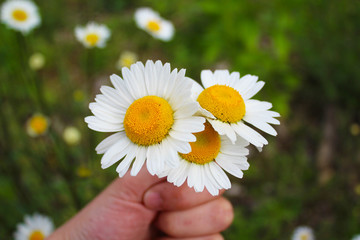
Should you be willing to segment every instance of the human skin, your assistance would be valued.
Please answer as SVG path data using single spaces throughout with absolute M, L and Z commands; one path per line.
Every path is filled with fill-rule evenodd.
M 220 233 L 230 225 L 233 219 L 233 208 L 229 201 L 220 196 L 211 196 L 206 190 L 198 193 L 184 185 L 178 188 L 164 178 L 160 178 L 150 175 L 144 167 L 135 178 L 127 174 L 122 178 L 117 179 L 76 215 L 46 239 L 53 240 L 90 240 L 146 240 L 151 239 L 172 240 L 176 239 L 191 240 L 198 240 L 223 239 Z

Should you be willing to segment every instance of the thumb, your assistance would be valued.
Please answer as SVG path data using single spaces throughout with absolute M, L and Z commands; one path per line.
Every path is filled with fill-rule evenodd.
M 112 183 L 100 194 L 76 215 L 53 233 L 49 238 L 50 240 L 61 239 L 118 239 L 119 235 L 123 237 L 122 239 L 144 239 L 150 235 L 150 231 L 149 226 L 155 217 L 156 213 L 155 211 L 147 209 L 142 203 L 143 196 L 145 191 L 157 183 L 164 181 L 164 178 L 160 178 L 150 175 L 145 166 L 136 177 L 132 176 L 128 173 L 122 178 L 117 179 Z

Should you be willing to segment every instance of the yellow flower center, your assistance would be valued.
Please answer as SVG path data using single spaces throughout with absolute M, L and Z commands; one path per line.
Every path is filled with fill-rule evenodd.
M 207 110 L 213 114 L 216 118 L 224 122 L 233 123 L 237 122 L 241 120 L 245 114 L 245 105 L 244 101 L 239 92 L 232 88 L 228 86 L 222 85 L 214 85 L 202 91 L 197 100 L 201 106 L 203 108 Z
M 40 115 L 38 115 L 31 118 L 29 124 L 30 124 L 30 128 L 37 134 L 41 134 L 45 132 L 47 130 L 48 124 L 47 119 L 44 117 Z
M 300 237 L 301 240 L 308 240 L 309 239 L 307 234 L 302 234 Z
M 147 25 L 147 28 L 151 31 L 156 32 L 160 30 L 160 25 L 158 21 L 152 20 L 154 21 L 149 21 Z
M 39 230 L 34 230 L 36 231 L 33 231 L 29 237 L 29 240 L 41 240 L 45 239 L 45 237 L 43 233 Z
M 95 46 L 97 43 L 99 39 L 99 38 L 98 34 L 92 33 L 90 35 L 89 33 L 86 37 L 86 43 L 87 41 L 90 46 Z
M 191 152 L 187 154 L 180 154 L 181 157 L 186 160 L 198 164 L 205 164 L 210 162 L 214 160 L 217 156 L 220 150 L 221 144 L 221 140 L 219 135 L 213 128 L 209 122 L 206 122 L 204 131 L 197 133 L 193 133 L 196 137 L 196 142 L 190 142 L 191 148 Z
M 124 120 L 124 126 L 126 134 L 131 141 L 139 145 L 143 145 L 147 146 L 159 143 L 168 135 L 170 129 L 174 122 L 173 111 L 171 107 L 168 102 L 164 99 L 160 97 L 156 96 L 146 96 L 133 102 L 129 107 L 126 112 Z
M 26 12 L 25 11 L 20 9 L 15 9 L 17 10 L 14 10 L 12 14 L 14 19 L 18 21 L 24 22 L 23 21 L 27 20 L 28 16 Z

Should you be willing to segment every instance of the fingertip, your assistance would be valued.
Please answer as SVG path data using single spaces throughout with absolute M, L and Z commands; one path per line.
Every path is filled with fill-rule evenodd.
M 162 182 L 151 187 L 144 195 L 143 201 L 145 206 L 150 209 L 155 210 L 163 210 L 168 211 L 181 210 L 191 208 L 210 201 L 220 197 L 224 190 L 220 191 L 220 194 L 216 196 L 212 196 L 208 191 L 196 192 L 193 188 L 189 188 L 186 184 L 179 187 L 175 186 L 168 182 Z
M 156 191 L 147 191 L 144 195 L 143 201 L 145 206 L 150 209 L 156 210 L 160 210 L 163 208 L 164 202 L 163 198 L 162 198 L 160 193 Z

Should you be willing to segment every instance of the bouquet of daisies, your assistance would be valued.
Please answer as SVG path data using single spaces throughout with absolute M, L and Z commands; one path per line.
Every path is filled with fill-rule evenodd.
M 201 71 L 201 78 L 202 86 L 195 81 L 185 76 L 185 70 L 171 70 L 169 63 L 164 64 L 160 61 L 153 62 L 149 60 L 145 64 L 138 62 L 122 69 L 122 78 L 116 75 L 109 76 L 114 87 L 104 86 L 100 88 L 101 93 L 95 97 L 95 102 L 89 104 L 89 108 L 94 115 L 84 118 L 90 129 L 101 132 L 113 132 L 95 148 L 98 154 L 104 154 L 101 160 L 102 168 L 106 168 L 120 161 L 116 170 L 121 178 L 131 167 L 130 174 L 136 176 L 144 164 L 150 174 L 165 178 L 179 187 L 187 181 L 188 186 L 193 188 L 198 192 L 203 191 L 205 187 L 212 195 L 217 195 L 220 189 L 228 189 L 232 186 L 225 171 L 239 178 L 243 176 L 243 170 L 247 170 L 249 166 L 247 159 L 249 143 L 260 149 L 269 142 L 253 128 L 257 128 L 271 135 L 276 135 L 276 130 L 269 124 L 279 124 L 277 112 L 271 111 L 272 103 L 251 99 L 264 85 L 264 81 L 258 81 L 258 77 L 250 75 L 241 76 L 238 72 L 230 73 L 226 70 L 218 70 L 214 72 L 207 70 Z

